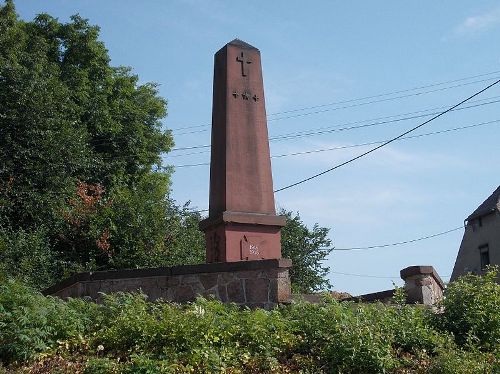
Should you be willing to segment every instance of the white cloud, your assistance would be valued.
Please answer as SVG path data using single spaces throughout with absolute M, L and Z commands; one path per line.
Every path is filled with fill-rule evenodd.
M 457 36 L 468 35 L 480 32 L 493 27 L 500 24 L 500 6 L 494 9 L 482 14 L 468 17 L 454 29 L 454 34 Z

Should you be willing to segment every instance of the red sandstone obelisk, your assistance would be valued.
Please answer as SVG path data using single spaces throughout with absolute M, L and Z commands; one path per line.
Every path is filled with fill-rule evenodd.
M 265 106 L 260 51 L 254 47 L 240 40 L 236 39 L 226 45 L 215 54 L 211 146 L 210 188 L 209 217 L 200 223 L 200 230 L 205 231 L 207 262 L 226 262 L 263 259 L 281 258 L 280 228 L 285 225 L 285 218 L 276 215 L 273 188 Z

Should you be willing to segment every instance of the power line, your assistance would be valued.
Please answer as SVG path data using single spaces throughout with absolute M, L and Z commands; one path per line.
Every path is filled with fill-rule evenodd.
M 388 279 L 396 279 L 401 277 L 399 276 L 382 276 L 363 274 L 348 273 L 342 272 L 330 271 L 330 273 L 340 275 L 349 276 L 360 277 L 369 278 Z M 446 275 L 442 276 L 439 277 L 443 278 L 447 278 L 451 276 L 449 275 Z
M 389 140 L 378 146 L 355 157 L 333 167 L 316 174 L 312 176 L 278 189 L 274 191 L 276 193 L 296 186 L 316 178 L 337 169 L 365 156 L 399 139 L 423 126 L 451 111 L 455 108 L 459 106 L 492 87 L 500 82 L 500 79 L 494 82 L 465 99 L 454 105 L 448 109 L 438 114 L 418 125 L 414 127 L 409 130 L 404 132 L 396 137 Z
M 500 71 L 493 71 L 495 72 L 486 73 L 448 81 L 426 85 L 402 90 L 379 94 L 364 97 L 353 99 L 351 99 L 313 106 L 305 107 L 299 109 L 283 111 L 269 114 L 272 116 L 280 114 L 285 114 L 300 111 L 314 109 L 322 107 L 347 103 L 357 101 L 367 100 L 385 96 L 393 95 L 416 90 L 439 86 L 440 85 L 454 83 L 461 81 L 478 78 L 486 76 L 500 73 Z
M 457 227 L 438 233 L 421 237 L 414 239 L 387 244 L 375 245 L 361 247 L 357 247 L 339 248 L 334 247 L 333 250 L 342 251 L 350 251 L 365 250 L 379 248 L 383 248 L 395 246 L 412 243 L 432 238 L 444 235 L 458 230 L 463 229 L 463 225 L 458 227 Z
M 472 84 L 481 83 L 495 79 L 499 78 L 497 77 L 490 78 L 472 82 L 469 82 L 453 86 L 440 88 L 427 91 L 420 92 L 398 96 L 390 98 L 381 99 L 360 103 L 342 106 L 329 109 L 325 109 L 317 111 L 305 113 L 282 117 L 271 119 L 268 121 L 275 121 L 279 120 L 295 118 L 317 114 L 344 109 L 352 108 L 371 104 L 384 102 L 391 101 L 403 98 L 418 96 L 429 93 L 433 93 L 442 91 L 454 88 L 466 86 Z
M 283 134 L 279 136 L 271 137 L 269 141 L 288 140 L 326 134 L 334 132 L 347 131 L 364 128 L 383 125 L 431 116 L 440 113 L 438 112 L 432 112 L 423 114 L 415 115 L 383 121 L 378 121 L 383 118 L 375 119 L 372 121 L 377 121 L 379 122 L 374 122 L 362 125 L 341 127 L 341 126 L 367 122 L 371 120 L 365 120 L 327 127 L 319 128 L 307 131 L 302 131 L 293 133 Z M 463 107 L 454 109 L 454 111 L 464 110 L 496 103 L 500 103 L 500 100 L 495 100 L 487 102 L 483 99 L 477 101 L 484 101 L 480 103 Z M 427 112 L 431 110 L 448 108 L 446 105 L 438 108 L 414 112 L 409 114 Z M 392 118 L 395 116 L 385 117 L 388 118 Z M 500 96 L 497 96 L 493 98 L 499 98 Z
M 268 141 L 273 142 L 284 140 L 290 140 L 336 132 L 356 130 L 357 129 L 377 126 L 426 117 L 438 114 L 441 112 L 434 112 L 417 115 L 414 114 L 440 109 L 447 108 L 447 106 L 438 107 L 395 115 L 388 116 L 371 119 L 349 122 L 325 127 L 321 127 L 311 130 L 287 133 L 270 137 Z M 473 102 L 477 104 L 451 110 L 454 111 L 464 110 L 497 103 L 500 102 L 498 99 L 500 96 L 495 96 L 488 98 L 475 101 Z M 200 145 L 174 148 L 170 151 L 192 150 L 193 149 L 209 148 L 211 144 Z M 409 115 L 401 118 L 393 118 L 395 117 L 399 117 Z M 376 121 L 371 123 L 365 124 L 370 121 Z M 362 125 L 358 125 L 356 124 L 366 123 Z M 484 102 L 489 99 L 491 101 Z
M 399 99 L 422 95 L 425 94 L 438 92 L 459 87 L 461 87 L 477 83 L 482 83 L 493 79 L 497 79 L 499 77 L 492 77 L 490 78 L 471 82 L 463 83 L 458 85 L 447 87 L 443 87 L 436 89 L 393 97 L 375 100 L 370 101 L 361 103 L 353 104 L 327 109 L 311 112 L 304 113 L 282 117 L 268 119 L 268 122 L 295 118 L 317 114 L 332 111 L 351 108 L 368 105 L 376 103 L 398 100 Z M 199 130 L 181 133 L 176 135 L 178 136 L 209 131 L 209 128 L 204 130 Z M 349 102 L 356 101 L 356 99 L 348 100 L 343 102 Z M 325 106 L 331 104 L 325 104 L 317 107 Z
M 340 275 L 348 276 L 361 277 L 368 278 L 387 279 L 395 279 L 400 278 L 400 276 L 396 276 L 392 277 L 388 276 L 381 276 L 362 274 L 346 273 L 342 272 L 330 271 L 329 273 Z
M 323 104 L 283 111 L 271 113 L 267 117 L 273 116 L 295 112 L 314 109 L 324 107 L 349 103 L 353 102 L 366 100 L 408 92 L 423 89 L 440 86 L 441 85 L 453 83 L 487 76 L 500 73 L 500 71 L 495 71 L 481 74 L 447 81 L 426 85 L 400 90 L 358 98 L 344 100 Z M 210 122 L 209 124 L 193 125 L 174 128 L 169 130 L 174 131 L 197 128 L 211 126 Z M 467 83 L 469 84 L 479 83 L 479 81 Z M 450 88 L 455 88 L 458 86 L 454 86 Z M 494 77 L 488 79 L 495 79 Z
M 334 147 L 318 149 L 274 155 L 271 156 L 271 158 L 280 158 L 292 156 L 297 156 L 315 153 L 353 148 L 377 144 L 381 144 L 388 141 L 389 139 L 384 140 L 376 141 Z M 496 120 L 488 121 L 465 126 L 457 127 L 421 134 L 403 137 L 397 140 L 398 141 L 417 138 L 437 135 L 445 133 L 453 132 L 488 125 L 500 122 L 500 118 Z M 210 165 L 210 162 L 204 162 L 202 163 L 188 164 L 176 165 L 172 165 L 173 167 L 178 168 L 185 168 L 190 167 L 205 166 Z
M 439 110 L 449 107 L 447 106 L 440 106 L 416 111 L 402 113 L 362 120 L 347 122 L 340 124 L 318 127 L 314 129 L 282 134 L 270 138 L 270 141 L 275 141 L 282 137 L 286 137 L 297 134 L 298 135 L 305 134 L 309 135 L 308 132 L 327 130 L 344 126 L 352 126 L 353 130 L 359 128 L 351 125 L 354 125 L 374 121 L 373 125 L 389 123 L 392 121 L 376 122 L 393 118 L 397 118 L 392 122 L 397 122 L 419 118 L 439 113 L 439 112 L 430 113 L 420 116 L 412 116 L 416 114 Z M 477 105 L 471 105 L 455 109 L 458 110 L 464 110 L 480 106 L 492 104 L 500 102 L 500 100 L 497 100 L 500 96 L 495 96 L 487 98 L 472 101 L 469 103 L 482 103 Z M 200 151 L 174 155 L 169 155 L 169 157 L 181 157 L 206 153 L 210 153 L 209 149 L 204 151 Z M 348 131 L 352 128 L 347 128 L 342 131 Z M 205 148 L 209 145 L 204 145 L 200 148 Z M 371 126 L 363 126 L 367 128 Z M 176 151 L 181 149 L 173 149 Z M 484 102 L 490 100 L 490 102 Z M 398 118 L 396 117 L 404 117 L 402 118 Z

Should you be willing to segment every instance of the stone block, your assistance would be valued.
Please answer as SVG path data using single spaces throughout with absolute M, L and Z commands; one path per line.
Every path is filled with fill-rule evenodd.
M 200 274 L 199 276 L 199 280 L 203 286 L 204 289 L 207 290 L 212 288 L 216 286 L 217 284 L 219 275 L 216 273 L 211 273 L 207 274 Z
M 218 285 L 217 288 L 218 292 L 219 300 L 224 303 L 228 301 L 228 296 L 227 292 L 226 285 Z
M 255 279 L 245 279 L 245 289 L 246 299 L 248 303 L 252 303 L 269 302 L 269 286 L 270 282 L 269 279 L 259 278 Z
M 227 301 L 229 302 L 240 303 L 245 303 L 245 291 L 242 280 L 236 280 L 227 284 L 226 288 L 227 292 Z
M 236 278 L 235 273 L 233 272 L 221 272 L 223 273 L 218 273 L 218 283 L 221 284 L 227 284 L 234 281 Z
M 185 302 L 192 301 L 194 300 L 196 296 L 195 293 L 191 287 L 187 285 L 181 285 L 174 288 L 173 293 L 173 297 L 172 301 L 181 303 Z
M 195 274 L 188 274 L 186 275 L 182 275 L 180 281 L 183 284 L 189 284 L 198 283 L 199 281 L 199 275 Z
M 261 272 L 260 270 L 251 270 L 249 271 L 242 271 L 235 273 L 235 276 L 240 279 L 259 278 L 259 276 Z
M 176 286 L 180 284 L 180 276 L 170 276 L 166 277 L 166 285 L 167 287 L 171 287 Z

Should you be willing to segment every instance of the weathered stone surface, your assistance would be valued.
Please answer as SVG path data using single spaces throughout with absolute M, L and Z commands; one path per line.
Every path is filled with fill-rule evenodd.
M 169 268 L 162 268 L 161 271 L 156 270 L 139 272 L 122 270 L 123 279 L 117 278 L 117 273 L 113 272 L 111 279 L 107 279 L 102 275 L 78 275 L 72 279 L 84 279 L 71 284 L 66 281 L 55 287 L 50 288 L 58 290 L 52 294 L 61 297 L 89 297 L 98 302 L 102 302 L 102 293 L 141 291 L 147 295 L 149 300 L 161 299 L 166 301 L 185 302 L 194 300 L 197 295 L 216 298 L 224 302 L 232 302 L 242 305 L 270 308 L 280 302 L 287 302 L 289 295 L 289 278 L 281 278 L 281 274 L 288 274 L 288 267 L 280 268 L 282 261 L 278 260 L 247 261 L 243 265 L 235 263 L 229 265 L 213 264 L 207 267 L 200 267 L 200 269 L 234 269 L 234 271 L 210 271 L 206 273 L 192 274 L 187 273 L 187 269 L 193 269 L 192 264 L 185 268 L 179 267 L 174 271 Z M 147 277 L 129 277 L 129 275 L 147 274 Z M 272 266 L 277 266 L 280 271 L 276 271 Z M 175 272 L 179 275 L 171 275 Z M 152 277 L 151 274 L 159 274 Z
M 235 280 L 236 279 L 235 272 L 225 272 L 223 273 L 219 273 L 218 279 L 218 283 L 221 284 L 227 284 Z
M 276 216 L 272 178 L 260 53 L 258 49 L 238 40 L 233 40 L 215 54 L 213 96 L 210 184 L 209 217 L 200 223 L 200 229 L 205 232 L 207 263 L 277 258 L 281 258 L 280 230 L 285 224 L 285 218 Z
M 195 294 L 190 286 L 186 285 L 180 285 L 182 286 L 177 286 L 174 290 L 174 301 L 179 302 L 185 302 L 192 301 L 194 300 L 196 295 Z
M 291 283 L 289 278 L 284 278 L 282 277 L 277 279 L 277 298 L 270 299 L 270 301 L 278 303 L 285 303 L 290 301 L 291 297 Z
M 217 286 L 218 292 L 219 300 L 224 303 L 228 301 L 228 296 L 227 291 L 225 283 L 224 285 L 219 285 Z
M 169 287 L 176 286 L 180 284 L 180 277 L 178 276 L 168 276 L 170 277 L 166 277 L 166 286 Z
M 199 281 L 199 275 L 195 274 L 190 274 L 188 275 L 182 275 L 180 279 L 182 284 L 189 284 L 198 283 Z
M 262 272 L 262 271 L 257 270 L 253 270 L 251 271 L 242 271 L 235 273 L 235 276 L 240 279 L 259 278 Z
M 213 273 L 209 274 L 200 274 L 199 276 L 199 280 L 205 289 L 209 289 L 212 288 L 217 285 L 219 275 L 216 273 Z
M 269 302 L 269 283 L 270 283 L 269 279 L 258 278 L 256 279 L 245 279 L 245 288 L 246 298 L 247 302 L 251 303 L 260 302 Z
M 430 306 L 436 305 L 443 297 L 444 284 L 435 270 L 432 266 L 411 266 L 404 269 L 400 272 L 402 278 L 405 282 L 405 289 L 407 296 L 407 303 L 419 303 Z
M 243 281 L 239 280 L 229 282 L 226 287 L 227 293 L 227 302 L 241 303 L 245 303 L 246 299 L 245 298 L 245 292 L 243 284 Z

